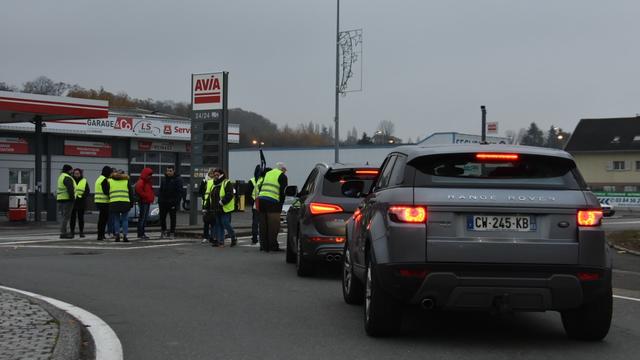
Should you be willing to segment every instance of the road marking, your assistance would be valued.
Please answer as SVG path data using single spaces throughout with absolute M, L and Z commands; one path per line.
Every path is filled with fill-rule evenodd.
M 618 295 L 613 295 L 614 298 L 622 299 L 627 300 L 633 301 L 640 302 L 640 299 L 638 298 L 629 297 Z
M 41 295 L 21 290 L 3 286 L 0 286 L 3 289 L 23 294 L 46 302 L 68 313 L 82 323 L 90 333 L 95 343 L 95 360 L 119 360 L 123 359 L 123 352 L 121 343 L 116 334 L 108 324 L 95 315 L 77 306 L 55 299 Z
M 639 272 L 624 270 L 613 269 L 613 273 L 626 274 L 631 275 L 640 276 L 640 272 Z

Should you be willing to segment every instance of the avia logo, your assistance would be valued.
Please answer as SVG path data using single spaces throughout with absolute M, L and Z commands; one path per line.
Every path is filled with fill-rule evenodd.
M 171 135 L 172 133 L 172 129 L 171 125 L 164 125 L 164 129 L 163 133 L 166 135 Z
M 208 78 L 196 79 L 194 86 L 194 104 L 207 104 L 211 103 L 218 104 L 221 102 L 221 87 L 220 80 L 216 75 L 212 75 Z
M 129 117 L 118 117 L 115 122 L 114 127 L 114 129 L 125 130 L 133 130 L 133 118 Z

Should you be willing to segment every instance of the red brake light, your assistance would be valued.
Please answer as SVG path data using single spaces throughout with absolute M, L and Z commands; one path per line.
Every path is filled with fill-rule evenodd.
M 427 211 L 426 207 L 422 206 L 391 206 L 389 209 L 389 213 L 392 220 L 397 222 L 412 223 L 425 223 L 427 219 Z
M 588 226 L 592 227 L 596 226 L 600 226 L 603 216 L 602 210 L 579 210 L 577 214 L 577 220 L 579 226 Z
M 361 170 L 356 170 L 355 173 L 357 175 L 363 175 L 376 176 L 379 174 L 379 170 L 375 169 L 359 169 Z
M 311 203 L 310 206 L 310 211 L 312 215 L 322 215 L 326 214 L 339 213 L 344 211 L 342 207 L 338 205 L 333 204 L 317 203 Z
M 428 273 L 428 271 L 424 269 L 400 269 L 399 268 L 398 273 L 401 277 L 407 277 L 412 278 L 410 277 L 421 278 L 425 278 Z
M 519 154 L 503 153 L 477 153 L 476 155 L 476 159 L 478 160 L 491 161 L 504 161 L 506 160 L 511 161 L 515 161 L 519 160 Z
M 600 274 L 596 273 L 583 272 L 579 272 L 577 275 L 580 280 L 583 281 L 592 281 L 599 280 L 600 278 Z
M 357 221 L 358 221 L 361 215 L 361 211 L 359 207 L 358 209 L 356 209 L 353 215 L 354 220 Z

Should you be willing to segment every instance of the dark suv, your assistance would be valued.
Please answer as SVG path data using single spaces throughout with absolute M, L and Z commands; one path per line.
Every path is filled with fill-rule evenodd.
M 287 247 L 286 256 L 287 262 L 296 263 L 298 276 L 307 276 L 312 274 L 315 266 L 320 263 L 327 262 L 341 262 L 345 238 L 345 223 L 351 216 L 360 202 L 362 193 L 368 190 L 378 174 L 378 168 L 370 165 L 353 165 L 337 164 L 333 165 L 319 164 L 314 167 L 300 191 L 294 186 L 288 187 L 286 191 L 288 196 L 294 196 L 295 200 L 287 212 Z
M 608 334 L 612 312 L 611 259 L 601 226 L 602 210 L 597 198 L 588 190 L 571 156 L 564 151 L 520 146 L 488 145 L 453 145 L 436 147 L 409 146 L 398 148 L 385 159 L 378 179 L 360 208 L 348 222 L 343 260 L 343 295 L 347 303 L 365 303 L 364 320 L 366 332 L 374 336 L 394 333 L 401 325 L 401 305 L 412 304 L 427 309 L 515 311 L 559 311 L 568 337 L 586 340 L 600 340 Z

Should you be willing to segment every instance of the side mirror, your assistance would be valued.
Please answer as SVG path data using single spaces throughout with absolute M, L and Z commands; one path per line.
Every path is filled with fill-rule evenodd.
M 298 189 L 297 186 L 287 186 L 285 189 L 285 195 L 288 196 L 292 197 L 296 197 L 298 193 Z

